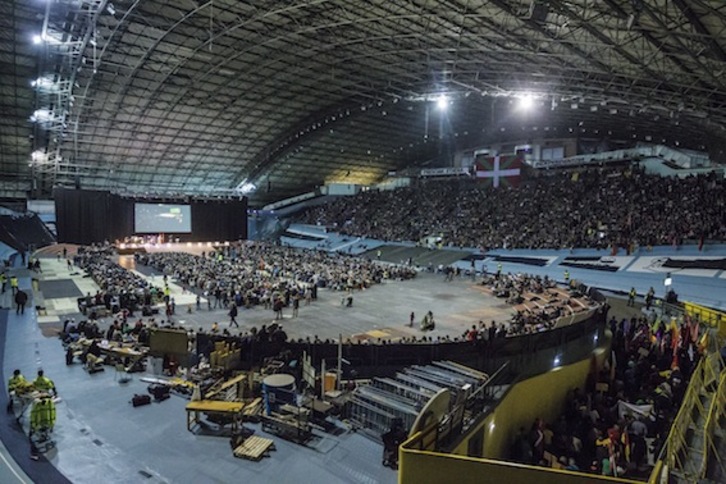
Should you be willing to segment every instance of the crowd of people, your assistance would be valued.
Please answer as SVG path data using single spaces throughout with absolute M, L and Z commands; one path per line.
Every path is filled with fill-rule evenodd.
M 280 314 L 283 307 L 296 307 L 302 300 L 306 306 L 317 297 L 318 288 L 326 288 L 336 291 L 351 291 L 370 287 L 387 279 L 403 280 L 415 277 L 415 269 L 403 266 L 382 264 L 364 259 L 318 251 L 306 251 L 271 245 L 250 242 L 199 255 L 178 252 L 170 253 L 138 254 L 136 258 L 139 264 L 150 266 L 182 284 L 188 290 L 202 294 L 207 298 L 209 306 L 226 308 L 231 305 L 249 307 L 261 305 Z
M 620 320 L 611 319 L 609 325 L 613 338 L 612 353 L 607 365 L 597 376 L 590 379 L 584 392 L 576 388 L 569 393 L 563 414 L 554 422 L 549 423 L 537 418 L 529 430 L 522 428 L 515 438 L 511 451 L 511 458 L 517 462 L 585 471 L 610 476 L 629 476 L 648 475 L 647 457 L 649 452 L 656 457 L 666 437 L 684 394 L 687 384 L 700 356 L 698 345 L 698 325 L 687 320 L 679 326 L 674 322 L 649 321 L 643 317 Z
M 133 312 L 139 309 L 146 309 L 145 313 L 150 314 L 151 307 L 157 303 L 164 295 L 163 288 L 153 286 L 147 280 L 133 272 L 125 269 L 111 259 L 114 252 L 113 247 L 108 245 L 80 247 L 73 259 L 73 264 L 82 270 L 93 279 L 100 289 L 95 295 L 88 294 L 79 299 L 79 309 L 85 314 L 96 308 L 104 308 L 109 312 L 114 314 L 122 310 Z
M 515 307 L 516 312 L 509 322 L 498 324 L 493 320 L 489 327 L 503 336 L 508 337 L 545 331 L 552 329 L 560 318 L 574 313 L 584 309 L 594 308 L 598 305 L 586 295 L 579 292 L 577 288 L 562 288 L 558 291 L 556 282 L 548 277 L 518 273 L 504 273 L 498 271 L 492 274 L 485 274 L 481 284 L 489 290 L 494 296 L 506 299 L 508 303 Z M 484 323 L 480 321 L 477 329 L 476 325 L 470 332 L 478 332 L 477 336 L 468 333 L 467 338 L 472 339 L 483 337 L 487 331 L 494 339 L 494 336 Z M 577 302 L 573 301 L 577 296 Z
M 389 241 L 420 241 L 430 236 L 443 236 L 443 245 L 488 249 L 507 248 L 641 247 L 680 244 L 684 240 L 726 240 L 726 181 L 712 174 L 682 179 L 648 175 L 633 167 L 627 170 L 594 169 L 577 172 L 555 172 L 524 181 L 519 187 L 492 189 L 470 179 L 419 181 L 411 186 L 388 191 L 367 191 L 351 197 L 341 197 L 327 204 L 308 209 L 300 218 L 299 222 L 323 225 L 341 233 Z

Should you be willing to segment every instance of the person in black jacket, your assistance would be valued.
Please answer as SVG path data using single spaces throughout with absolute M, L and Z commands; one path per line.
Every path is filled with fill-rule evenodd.
M 238 315 L 238 309 L 234 301 L 231 305 L 230 309 L 228 314 L 230 318 L 230 323 L 229 325 L 231 328 L 234 323 L 235 327 L 239 328 L 239 326 L 236 320 L 236 316 Z
M 24 310 L 28 300 L 28 294 L 22 290 L 18 289 L 15 295 L 16 310 L 16 314 L 24 314 Z

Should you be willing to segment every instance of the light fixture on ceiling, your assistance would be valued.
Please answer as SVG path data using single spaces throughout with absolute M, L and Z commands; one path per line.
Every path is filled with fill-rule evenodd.
M 236 189 L 239 193 L 244 194 L 248 194 L 254 192 L 257 188 L 255 184 L 250 182 L 246 179 L 245 179 L 238 185 Z
M 523 111 L 527 111 L 531 110 L 534 106 L 534 96 L 530 93 L 525 93 L 517 97 L 519 98 L 518 104 L 518 108 Z
M 447 97 L 447 96 L 442 94 L 437 100 L 436 103 L 438 109 L 442 111 L 445 111 L 448 107 L 449 101 Z

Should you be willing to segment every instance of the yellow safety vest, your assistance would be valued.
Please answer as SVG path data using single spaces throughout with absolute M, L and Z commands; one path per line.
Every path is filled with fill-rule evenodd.
M 34 403 L 31 412 L 30 421 L 32 430 L 35 430 L 45 428 L 53 429 L 56 419 L 56 411 L 54 401 L 50 398 L 43 398 Z
M 18 281 L 17 277 L 14 276 L 10 278 L 10 283 L 11 287 L 16 288 L 18 287 Z
M 23 375 L 20 375 L 16 376 L 12 376 L 9 380 L 8 386 L 8 390 L 11 391 L 15 390 L 16 388 L 24 383 L 28 383 L 27 382 Z
M 54 383 L 48 377 L 42 376 L 43 377 L 38 377 L 34 380 L 33 384 L 36 389 L 43 391 L 50 390 L 55 388 Z

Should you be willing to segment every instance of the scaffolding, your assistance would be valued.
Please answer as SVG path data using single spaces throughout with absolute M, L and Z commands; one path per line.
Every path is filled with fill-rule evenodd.
M 35 91 L 35 110 L 29 118 L 34 124 L 34 150 L 30 155 L 29 165 L 33 175 L 33 188 L 39 191 L 52 189 L 60 175 L 76 175 L 73 160 L 65 159 L 60 153 L 64 143 L 76 137 L 77 119 L 74 119 L 77 92 L 82 88 L 81 83 L 89 83 L 97 69 L 97 41 L 96 25 L 98 17 L 104 10 L 107 0 L 57 0 L 46 2 L 41 31 L 33 40 L 39 47 L 38 77 L 31 83 Z
M 350 410 L 350 420 L 358 428 L 377 439 L 393 425 L 394 420 L 399 420 L 406 431 L 410 430 L 423 408 L 440 390 L 447 390 L 451 393 L 450 412 L 457 402 L 461 402 L 474 395 L 481 395 L 480 390 L 490 378 L 486 374 L 450 361 L 438 361 L 424 366 L 414 365 L 399 372 L 393 377 L 376 377 L 367 385 L 359 386 L 352 395 Z

